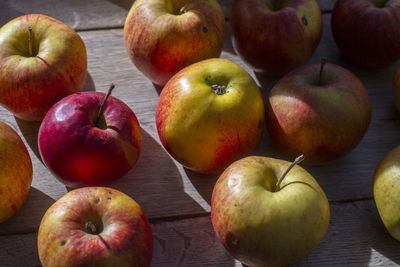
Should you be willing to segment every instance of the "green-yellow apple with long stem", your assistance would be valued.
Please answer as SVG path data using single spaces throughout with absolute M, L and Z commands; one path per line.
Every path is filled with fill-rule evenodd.
M 400 215 L 399 211 L 400 205 L 400 146 L 398 146 L 385 155 L 383 159 L 378 164 L 374 174 L 373 185 L 373 193 L 375 202 L 381 219 L 389 233 L 392 237 L 400 241 Z
M 277 159 L 257 156 L 250 156 L 235 162 L 228 167 L 219 178 L 213 190 L 211 205 L 211 216 L 213 226 L 218 238 L 233 257 L 249 266 L 279 266 L 297 263 L 307 255 L 317 246 L 324 236 L 329 225 L 330 213 L 329 203 L 323 191 L 313 177 L 305 170 L 296 164 L 303 160 L 302 156 L 298 157 L 293 163 Z
M 0 223 L 8 219 L 16 213 L 21 207 L 25 201 L 31 185 L 33 172 L 31 159 L 24 143 L 15 130 L 5 123 L 0 121 Z
M 53 18 L 39 14 L 29 14 L 14 19 L 0 28 L 0 103 L 20 119 L 31 121 L 41 121 L 50 107 L 60 99 L 72 93 L 82 91 L 87 72 L 87 61 L 85 45 L 79 35 L 72 29 L 63 23 Z
M 39 258 L 44 267 L 71 266 L 99 267 L 124 266 L 146 267 L 150 266 L 153 250 L 153 239 L 150 225 L 140 206 L 129 196 L 119 191 L 104 187 L 84 187 L 69 192 L 53 204 L 45 213 L 40 224 L 37 241 Z
M 223 46 L 225 34 L 225 18 L 220 4 L 215 0 L 136 0 L 128 13 L 124 27 L 124 34 L 126 49 L 132 61 L 138 69 L 154 83 L 158 85 L 164 85 L 173 75 L 186 66 L 204 59 L 219 57 Z
M 159 136 L 162 143 L 168 152 L 178 161 L 186 167 L 200 173 L 216 173 L 221 171 L 235 160 L 247 155 L 258 145 L 262 136 L 264 125 L 264 105 L 260 91 L 253 78 L 241 67 L 229 60 L 217 58 L 204 60 L 186 67 L 171 78 L 162 90 L 156 109 L 156 123 Z

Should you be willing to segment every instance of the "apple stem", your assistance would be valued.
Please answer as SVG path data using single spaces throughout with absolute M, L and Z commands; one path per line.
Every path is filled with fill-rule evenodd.
M 32 28 L 30 25 L 28 28 L 29 33 L 28 42 L 29 55 L 31 58 L 33 54 L 32 51 Z
M 328 60 L 324 57 L 321 58 L 321 63 L 318 82 L 319 87 L 321 84 L 322 75 L 323 69 L 327 61 Z
M 94 235 L 97 234 L 97 230 L 95 225 L 90 221 L 87 221 L 85 224 L 85 228 L 86 232 Z
M 275 186 L 275 190 L 274 190 L 275 192 L 277 188 L 279 188 L 281 183 L 285 177 L 294 166 L 302 162 L 304 159 L 305 158 L 304 155 L 301 155 L 297 157 L 291 164 L 283 174 L 278 181 Z
M 103 112 L 104 106 L 107 100 L 111 94 L 113 89 L 115 88 L 115 85 L 112 83 L 109 88 L 107 94 L 104 99 L 100 107 L 100 109 L 95 122 L 95 126 L 99 126 L 98 125 L 100 118 L 101 117 Z

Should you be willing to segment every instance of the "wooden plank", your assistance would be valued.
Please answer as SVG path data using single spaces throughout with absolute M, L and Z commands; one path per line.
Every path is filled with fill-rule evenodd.
M 294 266 L 395 266 L 400 265 L 400 247 L 397 241 L 391 238 L 381 222 L 373 201 L 360 201 L 351 203 L 331 203 L 331 222 L 326 235 L 321 243 L 303 260 Z M 154 239 L 154 252 L 152 266 L 189 266 L 193 267 L 202 266 L 242 266 L 239 262 L 235 261 L 225 250 L 215 236 L 209 216 L 164 222 L 163 221 L 151 222 Z M 37 254 L 36 233 L 18 235 L 0 236 L 0 266 L 38 266 L 39 262 Z
M 116 28 L 122 28 L 124 24 L 127 14 L 134 0 L 69 0 L 65 1 L 51 0 L 37 0 L 33 1 L 19 0 L 2 0 L 0 3 L 0 26 L 12 19 L 25 14 L 39 13 L 48 15 L 60 20 L 79 32 L 80 31 L 93 29 Z M 226 17 L 229 18 L 232 4 L 235 0 L 218 0 L 223 10 Z M 322 11 L 329 12 L 332 8 L 334 1 L 328 0 L 318 0 Z
M 123 33 L 121 29 L 84 32 L 80 33 L 86 44 L 88 53 L 88 78 L 84 89 L 89 90 L 106 91 L 111 81 L 117 85 L 113 95 L 123 100 L 134 110 L 142 126 L 143 142 L 142 153 L 136 166 L 123 178 L 111 186 L 128 194 L 141 204 L 147 215 L 151 218 L 208 211 L 213 187 L 218 175 L 201 175 L 185 170 L 168 155 L 160 144 L 155 125 L 155 109 L 158 97 L 158 89 L 136 69 L 127 56 L 123 41 Z M 322 41 L 315 54 L 309 62 L 319 61 L 322 56 L 327 56 L 329 61 L 351 68 L 367 87 L 372 100 L 373 114 L 372 123 L 364 139 L 354 151 L 339 161 L 318 167 L 306 167 L 319 182 L 330 200 L 344 200 L 372 198 L 371 186 L 372 176 L 376 165 L 386 152 L 399 143 L 399 115 L 395 109 L 391 94 L 390 84 L 392 75 L 396 66 L 380 71 L 370 71 L 351 67 L 341 57 L 333 41 L 329 28 L 325 27 Z M 33 192 L 26 204 L 18 214 L 0 227 L 1 233 L 11 233 L 24 232 L 30 229 L 37 229 L 41 216 L 51 203 L 65 194 L 67 190 L 45 167 L 40 160 L 37 145 L 37 133 L 40 124 L 17 120 L 4 109 L 0 107 L 0 118 L 14 127 L 23 138 L 28 147 L 34 166 Z M 222 56 L 236 62 L 247 70 L 257 81 L 262 88 L 265 99 L 271 87 L 276 83 L 277 79 L 268 79 L 256 76 L 247 65 L 243 63 L 233 51 L 228 36 Z M 255 153 L 261 155 L 283 157 L 270 141 L 266 132 L 262 141 Z M 324 16 L 324 22 L 329 23 L 330 14 Z

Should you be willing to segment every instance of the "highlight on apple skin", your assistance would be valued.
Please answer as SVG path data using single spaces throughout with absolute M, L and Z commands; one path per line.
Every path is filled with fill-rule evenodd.
M 156 111 L 156 125 L 161 142 L 167 151 L 179 162 L 187 168 L 196 172 L 207 174 L 220 172 L 235 160 L 247 155 L 253 151 L 260 142 L 264 128 L 264 105 L 260 90 L 251 76 L 241 67 L 227 59 L 216 58 L 200 61 L 185 68 L 172 77 L 164 87 L 158 101 Z
M 101 105 L 105 99 L 105 94 L 100 92 L 83 92 L 73 94 L 64 98 L 55 104 L 46 115 L 41 124 L 38 136 L 39 151 L 42 159 L 47 168 L 62 182 L 70 186 L 88 186 L 109 184 L 125 175 L 137 161 L 140 153 L 142 139 L 140 125 L 133 111 L 123 102 L 110 95 L 103 106 L 103 112 L 99 115 Z
M 92 266 L 98 267 L 121 266 L 148 267 L 151 263 L 153 251 L 153 239 L 151 227 L 146 216 L 140 206 L 129 196 L 112 188 L 102 187 L 86 187 L 70 191 L 58 200 L 47 210 L 42 219 L 39 228 L 37 241 L 39 258 L 43 267 L 72 266 Z
M 18 118 L 29 121 L 41 121 L 50 107 L 65 96 L 82 90 L 86 79 L 87 71 L 87 57 L 84 43 L 78 34 L 72 29 L 58 20 L 42 14 L 29 14 L 14 19 L 0 28 L 0 103 Z
M 277 159 L 258 156 L 250 156 L 232 163 L 222 174 L 218 179 L 213 190 L 211 204 L 211 219 L 216 235 L 229 253 L 236 259 L 249 266 L 284 266 L 298 262 L 308 255 L 321 241 L 327 232 L 330 218 L 330 210 L 329 203 L 322 189 L 314 178 L 305 169 L 295 165 L 301 161 L 303 157 L 297 157 L 293 163 Z
M 224 41 L 226 28 L 225 17 L 220 4 L 215 0 L 200 0 L 184 1 L 162 0 L 136 0 L 133 4 L 127 16 L 124 27 L 124 35 L 127 52 L 132 61 L 137 68 L 155 84 L 163 86 L 176 73 L 180 70 L 189 65 L 204 59 L 218 57 L 221 53 Z

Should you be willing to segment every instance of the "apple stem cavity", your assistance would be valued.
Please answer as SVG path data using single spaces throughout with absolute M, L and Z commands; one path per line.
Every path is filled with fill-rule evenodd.
M 328 60 L 324 57 L 322 57 L 321 60 L 320 72 L 319 73 L 318 86 L 321 86 L 322 75 L 324 67 L 327 61 Z
M 204 78 L 206 85 L 210 86 L 213 91 L 216 95 L 222 95 L 226 93 L 226 86 L 224 85 L 216 84 L 212 84 L 209 80 L 211 77 L 211 75 L 209 75 Z
M 291 164 L 283 174 L 278 181 L 275 186 L 273 192 L 276 192 L 279 187 L 280 189 L 280 185 L 283 180 L 292 168 L 296 165 L 302 162 L 304 159 L 305 158 L 304 155 L 301 155 L 297 157 Z
M 28 28 L 29 33 L 28 40 L 28 44 L 29 56 L 31 57 L 33 56 L 32 47 L 32 28 L 30 25 Z
M 90 221 L 87 221 L 85 224 L 85 231 L 88 233 L 95 235 L 97 234 L 97 229 L 95 225 Z
M 104 106 L 107 100 L 111 94 L 113 90 L 115 87 L 116 86 L 112 83 L 109 88 L 107 93 L 100 107 L 99 112 L 96 119 L 95 124 L 96 127 L 100 127 L 98 125 L 103 112 Z

